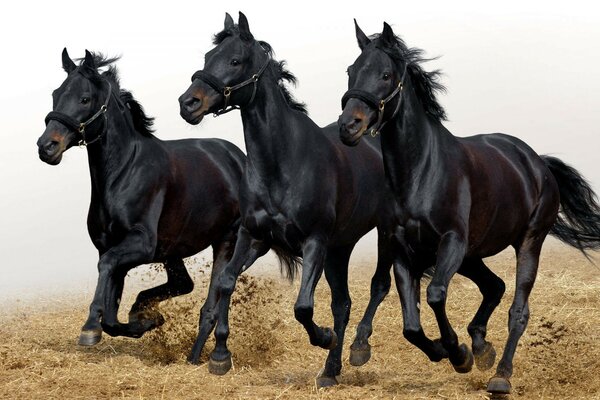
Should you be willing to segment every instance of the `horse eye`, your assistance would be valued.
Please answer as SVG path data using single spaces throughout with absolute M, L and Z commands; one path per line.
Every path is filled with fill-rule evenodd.
M 385 80 L 386 81 L 390 79 L 391 78 L 391 74 L 387 72 L 384 72 L 382 77 L 384 81 Z
M 81 104 L 88 104 L 90 100 L 88 97 L 85 97 L 81 98 Z
M 232 59 L 230 64 L 233 66 L 236 66 L 240 64 L 240 61 L 237 59 Z

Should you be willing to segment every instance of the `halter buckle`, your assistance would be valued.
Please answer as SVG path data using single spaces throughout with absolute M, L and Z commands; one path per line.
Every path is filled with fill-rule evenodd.
M 386 102 L 384 101 L 386 100 L 381 100 L 379 106 L 379 111 L 382 112 L 384 111 Z
M 84 134 L 86 125 L 84 123 L 80 123 L 78 131 L 80 132 L 78 133 Z
M 379 131 L 374 128 L 372 128 L 369 133 L 370 136 L 374 138 L 379 134 Z
M 232 91 L 231 87 L 225 87 L 223 90 L 223 94 L 225 97 L 229 97 L 231 95 Z
M 252 77 L 252 81 L 255 82 L 257 82 L 259 78 L 259 75 L 258 74 L 254 74 Z
M 84 148 L 88 145 L 87 144 L 85 140 L 84 139 L 80 139 L 78 143 L 78 147 L 83 149 Z

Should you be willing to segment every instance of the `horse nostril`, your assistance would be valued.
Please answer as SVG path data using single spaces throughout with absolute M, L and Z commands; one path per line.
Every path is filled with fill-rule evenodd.
M 45 149 L 46 153 L 48 153 L 49 154 L 53 152 L 59 144 L 59 142 L 55 140 L 51 140 L 50 142 L 46 144 Z
M 200 107 L 202 103 L 201 100 L 195 97 L 190 97 L 186 99 L 185 99 L 183 103 L 184 108 L 185 107 L 186 111 L 191 112 L 195 111 Z
M 362 123 L 362 119 L 360 118 L 354 118 L 353 123 L 354 126 L 357 126 L 361 124 Z

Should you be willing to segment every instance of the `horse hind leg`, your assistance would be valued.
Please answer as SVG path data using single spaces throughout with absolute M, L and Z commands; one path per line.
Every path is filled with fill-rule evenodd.
M 488 392 L 496 394 L 510 394 L 511 388 L 509 379 L 512 375 L 513 369 L 513 359 L 516 349 L 519 340 L 526 328 L 529 317 L 529 310 L 528 299 L 534 284 L 537 273 L 541 249 L 546 233 L 540 234 L 528 234 L 522 244 L 518 247 L 517 254 L 516 288 L 513 302 L 509 311 L 509 334 L 502 358 L 498 364 L 495 376 L 490 379 L 487 388 Z
M 165 268 L 167 276 L 167 282 L 156 287 L 145 290 L 139 293 L 129 313 L 129 321 L 130 329 L 140 334 L 144 333 L 148 330 L 159 326 L 164 323 L 164 317 L 153 307 L 158 303 L 170 298 L 190 293 L 194 289 L 194 284 L 181 258 L 167 260 L 165 264 Z
M 337 336 L 337 345 L 329 351 L 325 366 L 322 372 L 317 379 L 317 387 L 324 387 L 332 386 L 337 384 L 337 378 L 341 373 L 343 344 L 345 332 L 349 319 L 351 308 L 351 300 L 348 288 L 348 265 L 350 256 L 354 245 L 337 249 L 328 249 L 325 264 L 325 276 L 331 290 L 331 308 L 334 320 L 334 331 Z
M 371 347 L 368 341 L 372 333 L 372 325 L 375 314 L 379 306 L 389 292 L 391 285 L 391 280 L 390 271 L 393 259 L 392 254 L 392 247 L 389 241 L 383 237 L 383 232 L 379 232 L 378 241 L 378 257 L 376 271 L 371 280 L 370 297 L 368 304 L 363 317 L 358 325 L 355 338 L 351 346 L 349 362 L 354 366 L 361 366 L 368 362 L 371 356 Z
M 491 343 L 485 340 L 488 322 L 493 312 L 499 304 L 505 291 L 505 286 L 504 281 L 495 274 L 485 265 L 481 259 L 465 259 L 458 272 L 460 274 L 473 281 L 478 287 L 483 297 L 481 304 L 472 320 L 468 326 L 468 332 L 472 339 L 472 349 L 475 359 L 475 363 L 478 369 L 483 371 L 491 368 L 494 364 L 496 355 L 496 351 Z

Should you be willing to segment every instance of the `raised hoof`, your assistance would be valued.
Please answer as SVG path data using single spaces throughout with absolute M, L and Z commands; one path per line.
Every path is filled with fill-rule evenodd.
M 144 323 L 152 327 L 151 330 L 164 324 L 165 320 L 162 314 L 155 310 L 142 310 L 144 311 L 131 312 L 129 315 L 128 320 L 130 324 L 140 323 Z
M 501 377 L 496 376 L 492 377 L 488 383 L 487 390 L 489 393 L 496 394 L 510 394 L 511 390 L 511 385 L 508 379 Z
M 351 365 L 356 367 L 361 366 L 365 364 L 370 360 L 371 354 L 371 346 L 368 344 L 361 346 L 351 346 L 350 352 L 350 356 L 349 361 Z
M 452 364 L 456 372 L 461 373 L 467 373 L 471 371 L 474 363 L 474 358 L 473 354 L 469 348 L 464 344 L 461 344 L 459 348 L 460 348 L 464 355 L 465 354 L 466 354 L 466 358 L 464 362 L 460 365 L 456 365 Z
M 95 345 L 100 342 L 102 335 L 102 330 L 98 329 L 92 330 L 82 330 L 79 337 L 78 341 L 78 345 L 83 346 L 91 346 Z
M 331 336 L 331 338 L 328 345 L 326 344 L 322 347 L 327 350 L 332 350 L 336 348 L 338 343 L 338 339 L 337 335 L 333 330 L 329 328 L 325 328 L 326 336 L 327 334 Z
M 221 376 L 226 374 L 232 367 L 232 363 L 231 354 L 225 359 L 220 361 L 218 360 L 214 360 L 211 355 L 208 364 L 208 369 L 211 374 L 217 375 Z
M 483 351 L 478 354 L 474 354 L 476 367 L 481 371 L 485 371 L 493 367 L 495 360 L 496 356 L 496 352 L 492 344 L 486 341 Z
M 335 376 L 333 377 L 325 376 L 321 374 L 316 378 L 316 383 L 318 388 L 323 388 L 330 387 L 338 385 L 338 382 Z

